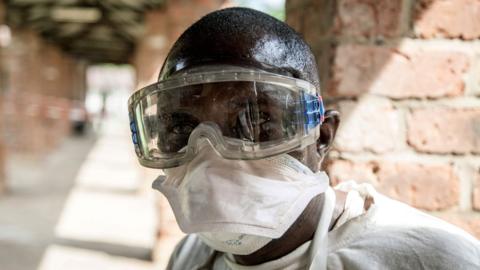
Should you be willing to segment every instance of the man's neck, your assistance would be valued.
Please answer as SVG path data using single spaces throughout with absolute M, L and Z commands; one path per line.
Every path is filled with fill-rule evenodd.
M 312 199 L 300 216 L 284 234 L 282 237 L 273 240 L 259 250 L 249 255 L 234 255 L 234 258 L 237 263 L 244 265 L 256 265 L 280 258 L 288 254 L 306 242 L 312 240 L 316 231 L 321 214 L 324 200 L 324 194 L 320 194 Z M 331 224 L 332 226 L 342 213 L 344 208 L 346 195 L 342 192 L 336 192 L 336 205 Z

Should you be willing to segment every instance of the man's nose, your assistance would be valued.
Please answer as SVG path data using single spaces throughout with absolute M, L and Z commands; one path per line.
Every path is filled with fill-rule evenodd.
M 201 111 L 197 117 L 199 118 L 201 122 L 213 122 L 218 124 L 222 128 L 224 128 L 224 123 L 228 122 L 228 118 L 231 113 L 231 108 L 229 108 L 228 100 L 232 98 L 226 96 L 225 94 L 221 95 L 217 94 L 218 95 L 212 95 L 209 97 L 205 98 L 202 107 Z

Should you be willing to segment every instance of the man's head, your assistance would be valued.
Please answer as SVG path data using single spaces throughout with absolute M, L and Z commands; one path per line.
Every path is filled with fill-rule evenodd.
M 309 47 L 295 31 L 282 22 L 266 14 L 248 8 L 230 8 L 213 12 L 207 15 L 188 28 L 176 42 L 170 52 L 160 73 L 159 79 L 166 79 L 176 72 L 193 67 L 206 64 L 210 65 L 225 64 L 256 67 L 268 71 L 306 80 L 319 87 L 318 73 L 314 57 Z
M 165 169 L 166 177 L 156 180 L 152 185 L 167 197 L 181 229 L 187 233 L 198 233 L 204 242 L 217 250 L 245 256 L 235 258 L 245 264 L 256 263 L 282 256 L 313 237 L 320 214 L 323 194 L 329 190 L 329 180 L 325 173 L 316 173 L 333 140 L 339 121 L 338 112 L 332 111 L 324 112 L 322 100 L 319 96 L 320 84 L 314 56 L 309 47 L 296 32 L 284 23 L 266 14 L 245 8 L 231 8 L 210 13 L 192 25 L 174 44 L 160 72 L 159 82 L 136 92 L 131 98 L 129 105 L 133 139 L 139 159 L 146 166 Z M 205 138 L 214 147 L 204 147 Z
M 210 13 L 198 21 L 185 31 L 173 46 L 159 74 L 159 80 L 164 80 L 197 67 L 204 66 L 225 65 L 259 69 L 265 71 L 308 81 L 319 90 L 320 86 L 315 58 L 309 47 L 295 31 L 284 23 L 268 15 L 254 10 L 243 8 L 231 8 Z M 288 153 L 315 171 L 318 171 L 320 163 L 331 146 L 339 121 L 338 113 L 334 111 L 327 111 L 320 131 L 321 135 L 316 144 Z M 241 95 L 240 87 L 236 95 Z

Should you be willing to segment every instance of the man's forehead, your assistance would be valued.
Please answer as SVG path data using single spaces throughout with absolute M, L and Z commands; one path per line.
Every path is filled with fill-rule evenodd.
M 240 63 L 234 59 L 229 60 L 231 61 L 211 62 L 207 64 L 201 63 L 193 64 L 179 68 L 170 75 L 169 78 L 175 78 L 181 76 L 185 76 L 190 74 L 203 73 L 214 72 L 223 71 L 221 70 L 227 71 L 233 69 L 238 70 L 242 70 L 250 72 L 266 72 L 280 75 L 289 77 L 296 78 L 295 73 L 291 70 L 253 62 L 247 63 Z
M 288 96 L 292 96 L 294 92 L 284 87 L 260 82 L 242 81 L 234 81 L 230 82 L 225 82 L 207 83 L 182 87 L 165 91 L 165 95 L 160 99 L 168 103 L 169 99 L 168 96 L 174 95 L 184 100 L 209 97 L 222 99 L 237 98 L 246 98 L 250 97 L 254 98 L 270 100 L 276 100 L 280 98 L 283 100 Z
M 263 110 L 267 109 L 272 112 L 278 109 L 294 106 L 298 99 L 299 95 L 288 89 L 277 86 L 254 82 L 235 81 L 235 82 L 208 83 L 199 85 L 195 85 L 173 90 L 165 93 L 158 98 L 158 105 L 162 108 L 167 108 L 168 111 L 188 110 L 193 112 L 203 108 L 210 110 L 211 107 L 222 108 L 226 111 L 233 112 L 237 109 L 241 108 L 245 109 L 249 106 L 257 107 Z
M 170 52 L 159 75 L 159 80 L 167 79 L 177 72 L 192 67 L 200 65 L 213 64 L 245 65 L 262 69 L 279 74 L 290 76 L 308 81 L 319 88 L 319 81 L 315 58 L 309 47 L 305 42 L 294 30 L 284 23 L 266 14 L 254 10 L 238 8 L 231 8 L 210 13 L 195 23 L 185 31 L 175 43 Z

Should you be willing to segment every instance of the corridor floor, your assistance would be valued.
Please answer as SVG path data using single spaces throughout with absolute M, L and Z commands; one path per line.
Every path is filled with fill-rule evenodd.
M 26 158 L 14 154 L 7 164 L 9 191 L 0 197 L 0 270 L 57 270 L 112 269 L 145 270 L 154 268 L 151 260 L 151 256 L 155 241 L 157 219 L 154 211 L 153 190 L 144 187 L 150 185 L 142 179 L 140 170 L 130 144 L 128 126 L 123 118 L 110 118 L 103 122 L 97 136 L 73 137 L 62 143 L 61 147 L 46 158 Z

